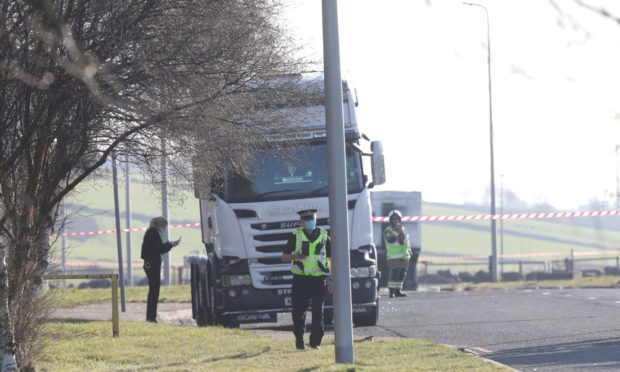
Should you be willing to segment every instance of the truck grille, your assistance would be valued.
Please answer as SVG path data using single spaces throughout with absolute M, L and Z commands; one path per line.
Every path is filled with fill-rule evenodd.
M 284 251 L 285 245 L 283 244 L 280 244 L 276 245 L 271 245 L 257 246 L 256 249 L 257 252 L 266 253 L 280 253 Z
M 262 284 L 267 285 L 291 285 L 293 277 L 289 269 L 285 271 L 270 271 L 260 272 L 260 275 L 263 277 Z
M 294 228 L 299 227 L 299 220 L 294 221 L 282 221 L 267 223 L 256 223 L 250 225 L 252 229 L 264 231 L 269 230 L 291 230 Z M 320 218 L 316 220 L 318 226 L 329 226 L 329 218 Z
M 258 263 L 264 264 L 265 265 L 273 265 L 277 264 L 279 265 L 283 263 L 280 256 L 277 257 L 261 258 L 258 259 Z
M 285 241 L 287 240 L 290 235 L 290 233 L 275 233 L 271 234 L 264 234 L 254 235 L 253 238 L 258 241 L 263 242 Z

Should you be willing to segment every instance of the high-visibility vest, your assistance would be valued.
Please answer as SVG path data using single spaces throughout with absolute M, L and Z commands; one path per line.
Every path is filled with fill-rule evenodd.
M 293 233 L 296 237 L 296 243 L 294 253 L 304 253 L 306 257 L 302 260 L 293 260 L 291 264 L 291 272 L 296 275 L 315 276 L 322 276 L 326 275 L 328 271 L 328 267 L 326 247 L 327 239 L 328 235 L 326 230 L 320 227 L 320 234 L 314 241 L 310 241 L 304 232 L 302 227 L 293 229 Z M 302 251 L 302 243 L 307 242 L 309 248 L 307 253 Z
M 383 234 L 386 251 L 387 259 L 410 259 L 410 255 L 409 238 L 407 233 L 405 229 L 403 228 L 405 239 L 402 244 L 397 240 L 391 244 L 389 241 L 399 237 L 399 232 L 394 228 L 390 225 L 384 230 Z

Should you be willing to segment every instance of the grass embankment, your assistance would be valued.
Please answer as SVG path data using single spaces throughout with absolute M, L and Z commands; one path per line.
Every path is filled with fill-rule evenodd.
M 478 291 L 496 289 L 528 289 L 547 288 L 554 287 L 566 289 L 573 288 L 602 287 L 608 287 L 612 288 L 616 287 L 620 287 L 620 278 L 613 276 L 602 276 L 598 277 L 577 278 L 570 280 L 555 280 L 533 281 L 520 281 L 510 282 L 488 283 L 478 283 L 474 284 L 470 283 L 461 283 L 453 285 L 453 290 L 467 290 Z
M 61 308 L 68 308 L 83 305 L 102 303 L 111 303 L 111 288 L 86 289 L 66 288 L 55 290 L 55 294 L 57 299 L 56 305 Z M 191 295 L 189 285 L 176 285 L 174 286 L 162 286 L 160 290 L 159 302 L 191 302 Z M 142 287 L 125 287 L 125 298 L 126 302 L 145 302 L 147 297 L 148 287 L 140 286 Z
M 503 369 L 495 365 L 452 348 L 425 341 L 410 339 L 399 339 L 360 341 L 354 343 L 355 365 L 343 365 L 334 363 L 334 343 L 324 343 L 320 350 L 295 351 L 292 340 L 281 340 L 257 336 L 253 332 L 217 327 L 196 328 L 163 324 L 125 323 L 121 325 L 122 332 L 120 338 L 111 338 L 109 322 L 94 321 L 90 322 L 49 322 L 47 330 L 52 338 L 39 357 L 39 368 L 46 371 L 84 371 L 135 370 L 186 371 L 291 371 L 297 370 L 364 371 L 448 371 L 497 371 Z
M 39 357 L 39 369 L 45 371 L 105 371 L 109 370 L 216 371 L 240 370 L 245 371 L 285 371 L 298 370 L 365 371 L 369 370 L 410 371 L 449 370 L 454 371 L 493 371 L 502 370 L 498 366 L 452 348 L 427 341 L 411 339 L 376 339 L 368 341 L 356 340 L 354 344 L 355 365 L 335 364 L 334 359 L 335 352 L 333 341 L 326 339 L 321 349 L 299 352 L 294 349 L 292 337 L 284 339 L 259 336 L 248 330 L 208 327 L 204 328 L 135 322 L 122 322 L 120 338 L 112 338 L 108 321 L 63 321 L 53 320 L 46 325 L 47 343 Z M 106 302 L 110 302 L 111 290 L 107 289 L 67 289 L 57 290 L 59 305 L 66 307 Z M 188 286 L 161 287 L 161 302 L 182 302 L 190 300 Z M 126 290 L 126 301 L 131 302 L 143 302 L 146 296 L 147 287 L 133 287 Z

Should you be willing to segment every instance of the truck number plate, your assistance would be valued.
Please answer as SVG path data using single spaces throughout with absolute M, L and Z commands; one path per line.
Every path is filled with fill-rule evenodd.
M 286 297 L 285 296 L 284 301 L 285 306 L 292 306 L 292 298 L 290 297 Z
M 277 322 L 277 315 L 274 313 L 248 313 L 244 314 L 240 314 L 236 315 L 236 318 L 239 323 L 245 323 L 268 322 Z

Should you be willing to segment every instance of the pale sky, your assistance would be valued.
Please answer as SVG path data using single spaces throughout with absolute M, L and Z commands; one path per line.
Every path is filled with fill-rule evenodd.
M 490 183 L 488 88 L 487 83 L 486 24 L 483 9 L 449 0 L 414 0 L 339 0 L 339 20 L 342 72 L 353 81 L 360 102 L 358 118 L 364 130 L 372 139 L 384 141 L 388 182 L 381 190 L 421 190 L 424 201 L 481 204 Z M 575 5 L 572 0 L 556 0 L 571 18 L 563 20 L 565 27 L 559 27 L 560 14 L 546 0 L 493 0 L 480 3 L 486 6 L 490 14 L 496 189 L 498 207 L 501 184 L 529 203 L 547 202 L 560 209 L 573 209 L 594 197 L 610 200 L 615 207 L 616 173 L 615 145 L 620 144 L 620 70 L 620 26 Z M 316 59 L 322 59 L 321 0 L 291 0 L 287 24 L 299 43 Z M 591 4 L 604 5 L 620 17 L 620 4 L 612 0 L 595 2 Z

